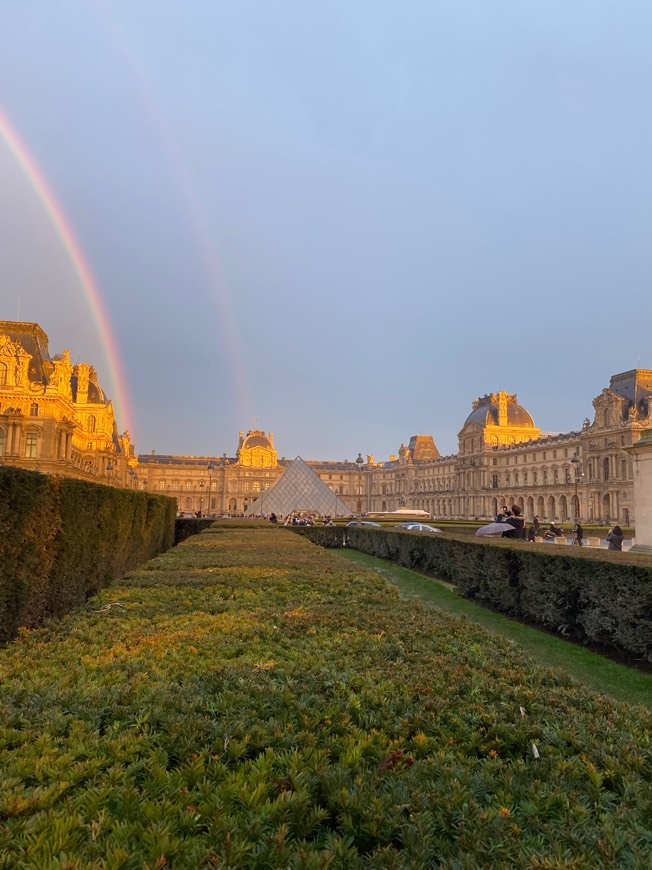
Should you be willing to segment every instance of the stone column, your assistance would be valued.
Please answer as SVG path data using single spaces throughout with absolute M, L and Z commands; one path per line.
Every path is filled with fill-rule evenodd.
M 636 545 L 631 550 L 635 552 L 652 553 L 652 429 L 642 431 L 640 440 L 626 449 L 631 452 L 633 459 L 633 492 Z

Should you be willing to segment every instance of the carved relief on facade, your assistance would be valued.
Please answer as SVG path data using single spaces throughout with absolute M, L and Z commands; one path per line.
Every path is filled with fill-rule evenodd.
M 11 321 L 0 321 L 0 394 L 9 392 L 11 399 L 0 404 L 0 453 L 11 457 L 11 463 L 26 468 L 122 485 L 129 482 L 126 477 L 127 457 L 113 443 L 115 424 L 113 407 L 96 383 L 96 373 L 91 366 L 81 363 L 75 367 L 77 376 L 94 383 L 92 404 L 79 405 L 72 397 L 73 368 L 68 350 L 51 358 L 48 351 L 47 336 L 37 324 Z M 106 469 L 110 461 L 110 474 Z

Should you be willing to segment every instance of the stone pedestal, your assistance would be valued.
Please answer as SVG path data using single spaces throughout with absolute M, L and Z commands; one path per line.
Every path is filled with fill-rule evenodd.
M 633 461 L 633 488 L 635 517 L 636 539 L 636 545 L 631 548 L 631 552 L 642 552 L 652 554 L 652 430 L 644 430 L 640 440 L 627 449 L 632 453 Z

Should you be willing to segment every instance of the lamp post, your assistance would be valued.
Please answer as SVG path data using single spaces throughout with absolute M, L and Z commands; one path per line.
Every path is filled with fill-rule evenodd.
M 110 486 L 111 484 L 114 467 L 110 459 L 108 460 L 106 467 L 107 482 Z
M 204 485 L 205 485 L 202 479 L 199 483 L 200 494 L 199 501 L 199 515 L 202 516 L 203 514 L 203 499 Z
M 364 464 L 364 460 L 360 452 L 359 453 L 357 458 L 355 461 L 358 473 L 357 476 L 357 512 L 360 516 L 363 513 L 362 508 L 362 468 Z
M 575 477 L 574 483 L 575 495 L 574 510 L 575 508 L 575 520 L 579 521 L 581 517 L 580 507 L 579 503 L 578 486 L 581 474 L 581 460 L 577 453 L 570 459 L 574 467 Z
M 208 478 L 208 485 L 207 508 L 207 514 L 210 514 L 211 508 L 211 502 L 210 502 L 212 486 L 212 476 L 214 473 L 214 467 L 212 461 L 209 461 L 207 468 Z

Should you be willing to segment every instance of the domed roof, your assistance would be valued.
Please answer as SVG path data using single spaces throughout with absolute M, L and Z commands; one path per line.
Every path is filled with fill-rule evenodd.
M 500 422 L 499 411 L 499 404 L 500 394 L 489 394 L 476 400 L 473 404 L 473 410 L 466 420 L 464 427 L 471 423 L 481 427 L 503 425 L 525 427 L 535 427 L 534 420 L 527 410 L 518 404 L 516 395 L 510 396 L 505 394 L 506 404 L 506 420 Z
M 262 434 L 256 433 L 246 437 L 243 443 L 243 448 L 262 447 L 272 450 L 270 440 Z
M 105 404 L 109 401 L 101 387 L 93 381 L 89 381 L 88 394 L 88 403 L 101 403 Z

